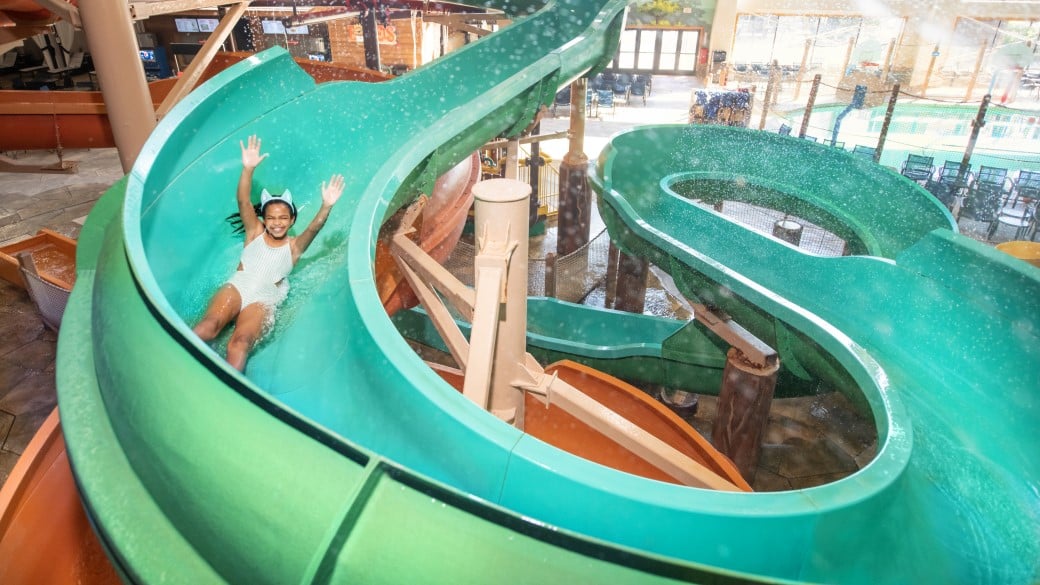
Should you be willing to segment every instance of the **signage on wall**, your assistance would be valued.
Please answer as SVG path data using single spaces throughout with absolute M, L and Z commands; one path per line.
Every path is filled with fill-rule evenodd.
M 197 18 L 198 28 L 199 32 L 214 32 L 216 28 L 219 23 L 219 20 L 214 18 Z
M 262 20 L 262 29 L 264 34 L 285 34 L 285 28 L 283 23 L 278 20 Z
M 199 32 L 200 30 L 198 20 L 193 18 L 176 18 L 174 19 L 176 30 L 179 32 Z
M 377 24 L 376 30 L 377 32 L 377 40 L 379 45 L 398 45 L 395 25 L 391 24 L 385 25 Z M 363 28 L 361 24 L 352 24 L 352 36 L 357 44 L 364 44 Z
M 301 25 L 293 27 L 285 27 L 283 22 L 278 20 L 264 20 L 262 23 L 262 27 L 264 34 L 278 34 L 301 35 L 305 35 L 309 34 L 309 29 L 308 25 Z

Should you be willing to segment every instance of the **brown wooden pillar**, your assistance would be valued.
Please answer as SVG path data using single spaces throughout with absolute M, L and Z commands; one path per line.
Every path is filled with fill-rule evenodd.
M 620 251 L 615 245 L 613 241 L 610 241 L 608 249 L 608 256 L 605 283 L 605 295 L 604 306 L 607 308 L 614 308 L 616 299 L 617 282 L 618 274 L 618 266 Z
M 377 11 L 374 7 L 361 14 L 361 20 L 364 46 L 365 66 L 369 69 L 377 71 L 381 71 L 381 62 L 380 51 L 378 42 L 377 19 Z
M 775 355 L 770 357 L 765 366 L 759 367 L 749 362 L 737 348 L 729 348 L 712 431 L 712 442 L 715 447 L 730 458 L 747 481 L 751 484 L 756 474 L 763 436 L 775 387 L 779 364 Z
M 123 171 L 129 173 L 146 140 L 156 125 L 155 112 L 137 50 L 137 39 L 126 3 L 107 1 L 91 1 L 81 3 L 79 10 L 88 45 L 96 70 L 107 113 Z
M 643 313 L 645 306 L 646 283 L 649 266 L 649 262 L 644 258 L 633 256 L 621 251 L 618 256 L 618 266 L 615 293 L 615 309 L 639 314 Z
M 591 198 L 587 179 L 588 159 L 584 152 L 584 140 L 587 82 L 586 78 L 580 78 L 571 84 L 571 105 L 569 150 L 561 162 L 560 168 L 557 253 L 562 256 L 572 253 L 589 242 L 591 223 Z

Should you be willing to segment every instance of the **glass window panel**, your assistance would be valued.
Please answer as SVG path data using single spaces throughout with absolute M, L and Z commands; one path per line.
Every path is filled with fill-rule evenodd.
M 728 58 L 734 63 L 765 63 L 770 60 L 773 40 L 775 34 L 778 17 L 771 15 L 745 15 L 738 16 L 732 54 Z
M 696 64 L 696 55 L 690 55 L 682 54 L 679 59 L 679 63 L 677 69 L 681 71 L 686 71 L 690 72 L 694 71 Z
M 674 70 L 676 67 L 676 53 L 662 53 L 660 57 L 659 68 L 663 70 Z
M 653 52 L 647 53 L 641 51 L 638 56 L 637 69 L 645 69 L 649 70 L 654 68 L 654 57 Z
M 681 31 L 681 41 L 680 52 L 696 54 L 699 46 L 699 35 L 697 31 L 688 31 Z
M 667 53 L 673 53 L 677 51 L 678 47 L 678 43 L 679 31 L 671 30 L 666 30 L 661 32 L 661 50 L 662 54 Z

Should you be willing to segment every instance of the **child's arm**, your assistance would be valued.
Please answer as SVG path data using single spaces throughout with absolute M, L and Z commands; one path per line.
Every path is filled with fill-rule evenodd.
M 294 264 L 306 250 L 324 225 L 333 206 L 341 196 L 344 186 L 344 180 L 342 175 L 334 174 L 327 183 L 323 182 L 321 186 L 322 204 L 320 209 L 307 227 L 293 242 L 293 258 Z
M 243 228 L 247 237 L 247 241 L 262 232 L 262 224 L 258 218 L 250 197 L 251 193 L 253 171 L 269 154 L 260 154 L 261 140 L 255 135 L 251 135 L 248 140 L 248 146 L 240 141 L 242 152 L 242 171 L 238 183 L 236 197 Z

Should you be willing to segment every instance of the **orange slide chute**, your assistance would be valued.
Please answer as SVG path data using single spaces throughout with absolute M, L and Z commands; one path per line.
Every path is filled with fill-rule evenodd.
M 114 585 L 120 582 L 89 523 L 77 493 L 66 452 L 56 408 L 49 416 L 19 459 L 0 492 L 0 583 L 14 584 L 44 583 L 55 585 L 75 584 Z
M 569 384 L 734 485 L 739 490 L 749 492 L 753 490 L 729 458 L 715 448 L 683 419 L 639 389 L 609 374 L 570 360 L 562 360 L 545 367 L 546 374 L 554 374 Z M 524 409 L 524 432 L 562 450 L 617 470 L 670 483 L 678 483 L 675 479 L 604 434 L 554 405 L 547 406 L 530 393 L 526 393 Z M 439 376 L 461 393 L 465 374 L 455 368 L 429 363 Z

